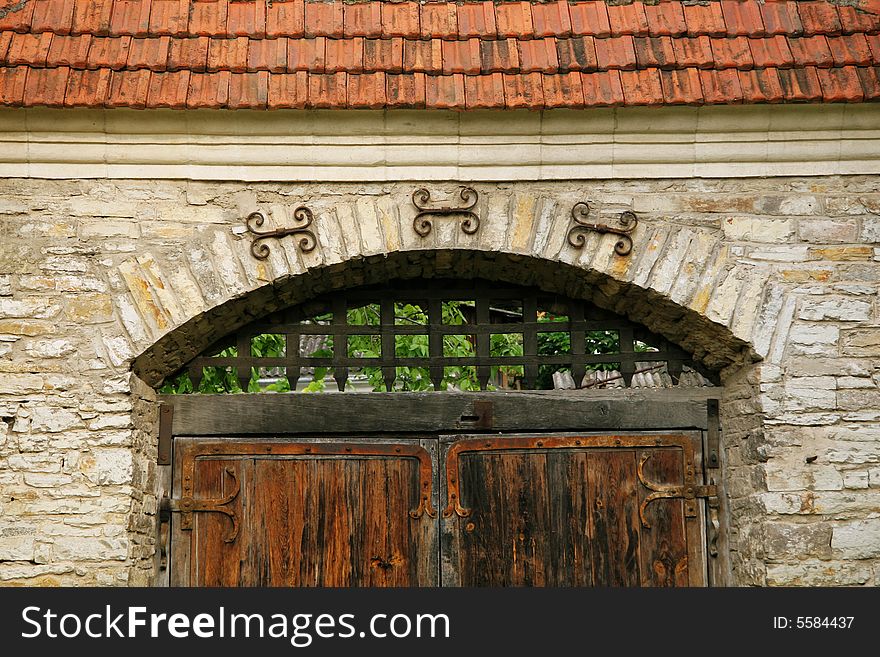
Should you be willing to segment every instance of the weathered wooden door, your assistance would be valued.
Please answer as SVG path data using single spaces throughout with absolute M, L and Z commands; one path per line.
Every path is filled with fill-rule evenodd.
M 178 585 L 219 586 L 698 586 L 706 584 L 702 500 L 710 491 L 702 482 L 700 432 L 682 433 L 467 435 L 414 439 L 352 437 L 344 440 L 234 439 L 177 438 L 171 583 Z

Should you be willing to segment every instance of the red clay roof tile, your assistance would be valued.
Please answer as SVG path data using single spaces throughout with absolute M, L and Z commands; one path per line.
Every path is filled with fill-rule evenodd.
M 230 77 L 229 88 L 229 104 L 230 108 L 251 109 L 266 109 L 268 100 L 268 83 L 269 73 L 264 71 L 234 74 Z
M 800 66 L 811 66 L 828 67 L 833 65 L 833 60 L 827 39 L 824 35 L 816 35 L 816 36 L 797 38 L 788 40 L 788 44 L 794 59 L 795 65 Z
M 347 106 L 353 108 L 378 109 L 384 107 L 386 100 L 386 81 L 384 72 L 376 72 L 376 73 L 354 74 L 348 76 L 347 87 L 348 87 Z
M 343 18 L 343 3 L 337 2 L 306 1 L 304 12 L 304 32 L 306 37 L 322 36 L 339 38 L 343 36 L 344 29 Z
M 414 72 L 439 73 L 442 69 L 442 59 L 441 40 L 437 39 L 433 39 L 428 41 L 405 41 L 403 51 L 404 70 Z
M 649 31 L 647 18 L 643 4 L 635 1 L 634 3 L 622 5 L 609 5 L 607 7 L 612 34 L 619 35 L 646 35 Z
M 249 41 L 247 59 L 247 67 L 248 71 L 267 70 L 274 73 L 287 72 L 287 53 L 288 39 L 283 37 L 274 39 L 253 39 Z
M 390 39 L 365 39 L 364 44 L 364 70 L 371 71 L 400 72 L 403 66 L 403 54 L 404 40 L 400 37 Z
M 516 39 L 485 40 L 480 40 L 480 64 L 482 73 L 519 71 L 520 66 Z
M 785 68 L 792 66 L 795 63 L 793 57 L 788 45 L 788 41 L 782 35 L 763 39 L 748 39 L 755 67 L 760 68 L 772 67 Z
M 634 47 L 634 41 L 632 36 L 622 36 L 605 39 L 596 39 L 594 42 L 596 50 L 598 67 L 601 69 L 613 68 L 618 69 L 634 69 L 637 65 Z
M 0 32 L 0 62 L 5 61 L 5 57 L 12 39 L 16 33 L 11 31 L 7 31 L 3 32 Z
M 154 72 L 150 78 L 146 104 L 146 108 L 158 108 L 185 109 L 191 73 L 188 69 L 171 72 Z
M 855 34 L 851 35 L 834 37 L 827 37 L 827 42 L 832 55 L 835 66 L 860 65 L 869 65 L 873 63 L 873 55 L 864 34 Z
M 534 29 L 532 18 L 531 4 L 528 2 L 506 2 L 496 6 L 495 10 L 496 16 L 497 35 L 502 38 L 513 37 L 520 37 L 524 35 L 530 35 L 534 33 Z
M 864 92 L 856 68 L 851 66 L 839 68 L 817 69 L 818 76 L 823 96 L 824 102 L 860 102 L 864 100 Z
M 519 41 L 519 59 L 521 72 L 545 72 L 549 73 L 557 71 L 559 66 L 556 44 L 556 40 L 553 38 Z
M 106 104 L 107 107 L 127 107 L 141 109 L 145 108 L 148 94 L 151 71 L 144 69 L 139 70 L 132 70 L 114 71 L 111 77 L 110 89 Z
M 229 83 L 231 74 L 228 70 L 215 73 L 193 73 L 190 77 L 190 86 L 187 95 L 187 108 L 219 108 L 227 105 L 229 93 Z
M 35 2 L 17 2 L 8 6 L 4 6 L 5 12 L 0 18 L 0 31 L 10 30 L 20 32 L 26 32 L 29 30 L 35 10 Z
M 94 35 L 105 35 L 109 33 L 110 20 L 112 12 L 112 2 L 95 3 L 88 0 L 76 0 L 70 33 L 76 34 L 87 33 Z
M 745 102 L 766 103 L 778 103 L 784 101 L 784 94 L 779 79 L 777 69 L 770 68 L 757 70 L 738 71 L 739 79 Z
M 266 2 L 244 1 L 242 2 L 230 2 L 228 5 L 226 31 L 226 36 L 243 36 L 264 37 L 266 33 Z
M 750 48 L 750 39 L 743 37 L 736 37 L 732 38 L 715 38 L 711 39 L 712 54 L 717 68 L 735 68 L 746 69 L 751 68 L 755 65 Z
M 64 105 L 74 107 L 90 107 L 103 106 L 109 92 L 110 82 L 112 73 L 110 69 L 103 68 L 95 70 L 71 70 L 69 75 L 64 98 Z
M 420 37 L 419 4 L 413 1 L 391 3 L 385 2 L 381 3 L 382 34 L 385 36 L 415 38 Z
M 655 36 L 681 36 L 687 33 L 687 25 L 681 3 L 676 1 L 664 1 L 655 5 L 645 4 L 644 8 L 650 33 Z
M 26 80 L 31 69 L 25 66 L 19 67 L 6 67 L 0 68 L 0 104 L 7 105 L 22 105 L 25 90 Z
M 625 99 L 627 105 L 663 105 L 663 95 L 659 72 L 656 68 L 642 70 L 630 71 L 620 71 L 620 78 Z
M 458 33 L 456 5 L 452 3 L 441 2 L 422 4 L 420 10 L 420 34 L 422 38 L 456 38 Z M 402 84 L 409 84 L 410 81 L 403 81 Z
M 298 38 L 304 36 L 304 0 L 275 0 L 267 5 L 266 24 L 266 35 L 271 38 L 285 36 Z M 270 88 L 270 106 L 271 104 L 271 86 Z M 277 90 L 281 91 L 282 87 Z
M 247 70 L 248 45 L 249 41 L 245 36 L 235 38 L 215 38 L 210 40 L 207 63 L 207 71 L 228 70 L 234 72 L 243 72 Z
M 480 39 L 473 38 L 463 41 L 441 41 L 442 63 L 442 70 L 444 74 L 455 73 L 463 73 L 471 75 L 477 74 L 481 71 L 480 48 Z
M 464 77 L 461 73 L 447 76 L 426 76 L 425 85 L 425 100 L 427 108 L 440 109 L 465 109 L 466 103 Z
M 797 36 L 803 33 L 803 27 L 797 9 L 797 3 L 793 1 L 772 1 L 759 5 L 765 29 L 768 35 L 779 35 Z
M 501 72 L 487 75 L 471 76 L 465 76 L 465 96 L 467 109 L 504 109 L 505 105 L 504 87 Z
M 625 101 L 619 71 L 613 70 L 612 71 L 589 73 L 580 73 L 584 97 L 585 106 L 589 107 L 600 106 L 616 106 L 623 105 Z
M 509 109 L 541 109 L 544 103 L 542 77 L 541 73 L 527 73 L 525 74 L 503 74 L 503 80 L 505 105 Z
M 729 104 L 740 103 L 744 100 L 737 70 L 731 69 L 725 70 L 699 70 L 699 76 L 701 85 L 703 100 L 708 103 L 719 104 Z
M 858 68 L 857 71 L 863 87 L 865 100 L 875 100 L 880 99 L 880 67 L 873 66 L 873 67 Z
M 679 67 L 687 67 L 710 68 L 714 67 L 714 59 L 710 36 L 700 36 L 698 37 L 681 38 L 673 40 L 673 46 L 677 63 Z
M 326 59 L 326 37 L 317 37 L 316 38 L 294 39 L 288 39 L 287 71 L 299 71 L 324 72 Z
M 606 5 L 604 1 L 594 0 L 586 2 L 577 2 L 569 4 L 569 10 L 573 34 L 580 35 L 602 37 L 611 36 L 610 24 Z
M 148 36 L 149 31 L 151 0 L 114 0 L 110 26 L 110 35 Z
M 740 0 L 720 0 L 722 12 L 727 28 L 727 35 L 732 36 L 764 36 L 766 32 L 764 27 L 760 9 L 758 3 L 744 2 Z
M 703 5 L 683 5 L 688 30 L 688 34 L 692 36 L 704 35 L 719 36 L 726 35 L 727 31 L 720 3 L 715 1 Z
M 153 35 L 161 35 L 182 36 L 188 34 L 189 10 L 190 1 L 186 0 L 152 0 L 150 13 L 149 32 Z M 185 96 L 184 103 L 181 107 L 185 107 Z
M 568 1 L 557 1 L 531 5 L 533 29 L 536 37 L 563 37 L 571 35 L 571 24 Z
M 118 70 L 125 67 L 127 60 L 132 38 L 128 36 L 121 37 L 97 37 L 92 39 L 89 51 L 87 64 L 89 68 L 107 68 Z
M 386 87 L 387 105 L 391 108 L 424 108 L 426 104 L 426 75 L 422 73 L 408 73 L 404 74 L 386 74 Z
M 75 0 L 34 0 L 34 11 L 30 28 L 32 32 L 50 31 L 62 35 L 69 34 L 72 26 L 73 15 Z
M 13 66 L 28 64 L 37 67 L 44 67 L 53 37 L 52 32 L 46 32 L 39 34 L 14 33 L 5 56 L 5 64 Z
M 702 102 L 701 84 L 698 69 L 689 68 L 669 71 L 660 71 L 664 99 L 666 104 L 698 104 Z
M 313 108 L 338 108 L 345 107 L 347 102 L 347 73 L 343 72 L 329 74 L 309 74 L 309 93 L 307 106 Z
M 875 62 L 880 62 L 880 35 L 867 35 L 866 39 L 872 52 L 873 58 Z
M 595 70 L 598 65 L 593 37 L 586 36 L 557 40 L 557 49 L 560 69 L 570 71 L 586 71 Z
M 274 75 L 270 75 L 269 80 L 267 105 L 268 109 L 276 109 L 289 108 L 302 109 L 306 107 L 308 98 L 308 73 L 304 71 L 299 71 L 295 73 Z
M 553 107 L 578 109 L 585 106 L 581 77 L 578 72 L 567 72 L 569 73 L 547 74 L 542 75 L 542 83 L 545 105 Z
M 88 35 L 64 36 L 54 34 L 48 53 L 46 65 L 50 67 L 63 66 L 69 66 L 75 68 L 86 68 L 88 53 L 92 37 Z
M 634 40 L 634 47 L 638 68 L 674 68 L 676 61 L 671 37 L 636 37 Z
M 190 34 L 200 36 L 220 36 L 226 34 L 227 14 L 227 2 L 221 0 L 214 2 L 201 2 L 193 1 L 190 7 L 190 12 L 188 29 Z M 191 83 L 191 93 L 193 84 L 200 85 L 205 81 L 201 79 L 193 79 Z
M 806 34 L 839 34 L 841 30 L 841 26 L 836 7 L 825 0 L 819 1 L 802 1 L 797 3 L 800 17 Z
M 876 14 L 868 13 L 862 10 L 858 10 L 854 7 L 843 5 L 838 5 L 837 9 L 843 33 L 864 32 L 877 32 L 880 28 L 880 17 Z
M 344 37 L 352 37 L 356 36 L 374 38 L 380 37 L 382 33 L 382 3 L 375 1 L 344 5 L 343 17 Z
M 155 71 L 166 70 L 171 37 L 166 36 L 141 39 L 132 39 L 127 62 L 127 68 L 148 68 Z
M 493 2 L 471 2 L 457 6 L 458 34 L 460 38 L 478 37 L 483 38 L 494 38 L 497 33 L 494 6 Z
M 804 67 L 806 68 L 784 69 L 778 70 L 778 78 L 786 100 L 794 102 L 813 102 L 822 100 L 822 93 L 816 68 L 812 67 Z
M 343 71 L 354 72 L 363 72 L 364 37 L 354 37 L 348 39 L 340 40 L 330 39 L 326 40 L 326 50 L 325 69 L 327 73 L 334 73 Z
M 204 71 L 207 66 L 207 57 L 210 38 L 202 36 L 193 38 L 179 39 L 172 39 L 169 54 L 167 66 L 168 70 L 187 69 L 198 72 Z

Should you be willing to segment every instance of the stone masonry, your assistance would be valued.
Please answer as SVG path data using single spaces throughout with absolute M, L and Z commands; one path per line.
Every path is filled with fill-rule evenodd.
M 845 177 L 708 179 L 479 184 L 481 228 L 473 237 L 462 233 L 454 220 L 436 219 L 433 233 L 423 240 L 413 231 L 410 195 L 419 184 L 289 184 L 3 179 L 0 187 L 0 585 L 143 585 L 154 581 L 157 488 L 154 386 L 215 338 L 259 314 L 326 289 L 397 276 L 476 275 L 554 287 L 581 294 L 667 335 L 711 366 L 723 368 L 724 491 L 728 498 L 732 585 L 875 585 L 880 583 L 880 185 L 877 177 Z M 241 229 L 244 214 L 262 208 L 278 226 L 292 222 L 291 210 L 303 202 L 314 210 L 318 249 L 300 254 L 293 239 L 269 243 L 271 255 L 264 263 L 254 259 Z M 614 237 L 591 235 L 582 251 L 566 244 L 572 204 L 585 199 L 606 220 L 629 208 L 640 215 L 631 257 L 614 255 Z M 456 183 L 427 184 L 436 198 L 455 193 Z

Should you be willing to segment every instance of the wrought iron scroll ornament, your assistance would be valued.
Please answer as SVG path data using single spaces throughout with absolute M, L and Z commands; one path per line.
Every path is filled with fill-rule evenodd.
M 264 241 L 271 238 L 279 239 L 291 235 L 299 235 L 298 246 L 303 253 L 308 253 L 316 248 L 317 242 L 315 235 L 309 228 L 313 221 L 313 212 L 305 206 L 299 206 L 293 212 L 294 219 L 300 223 L 294 227 L 271 230 L 259 230 L 266 221 L 265 215 L 259 211 L 252 212 L 245 219 L 246 230 L 254 236 L 251 246 L 252 255 L 259 260 L 266 260 L 270 253 L 270 249 Z
M 583 248 L 586 242 L 586 232 L 592 231 L 604 234 L 608 233 L 617 235 L 618 239 L 614 247 L 615 253 L 621 256 L 627 256 L 632 252 L 633 241 L 630 235 L 638 225 L 638 219 L 635 213 L 628 210 L 621 213 L 618 218 L 620 226 L 616 227 L 588 221 L 590 209 L 587 203 L 579 202 L 572 207 L 571 216 L 575 224 L 568 232 L 568 242 L 576 248 Z
M 412 203 L 418 210 L 413 222 L 414 231 L 422 237 L 426 237 L 432 231 L 433 223 L 431 216 L 439 216 L 460 215 L 460 226 L 463 232 L 470 235 L 476 233 L 480 225 L 480 219 L 473 209 L 477 204 L 479 196 L 476 190 L 470 187 L 461 187 L 459 195 L 464 205 L 456 207 L 452 206 L 446 206 L 430 207 L 431 200 L 430 193 L 427 189 L 422 188 L 415 191 L 412 196 Z

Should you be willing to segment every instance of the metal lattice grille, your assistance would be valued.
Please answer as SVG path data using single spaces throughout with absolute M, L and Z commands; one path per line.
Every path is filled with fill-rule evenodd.
M 219 342 L 188 364 L 186 370 L 196 390 L 208 368 L 219 368 L 237 378 L 243 390 L 253 389 L 252 379 L 264 377 L 285 379 L 293 391 L 302 378 L 331 376 L 339 390 L 345 390 L 352 374 L 370 374 L 373 389 L 445 389 L 449 386 L 478 388 L 527 389 L 553 388 L 563 374 L 574 388 L 609 380 L 609 376 L 595 377 L 597 369 L 629 386 L 636 374 L 661 370 L 677 385 L 683 371 L 696 372 L 714 382 L 717 376 L 694 363 L 686 352 L 641 326 L 586 302 L 543 292 L 537 289 L 500 285 L 483 281 L 431 281 L 400 281 L 390 285 L 347 290 L 280 311 L 251 324 Z M 254 347 L 260 336 L 274 343 L 274 350 Z

